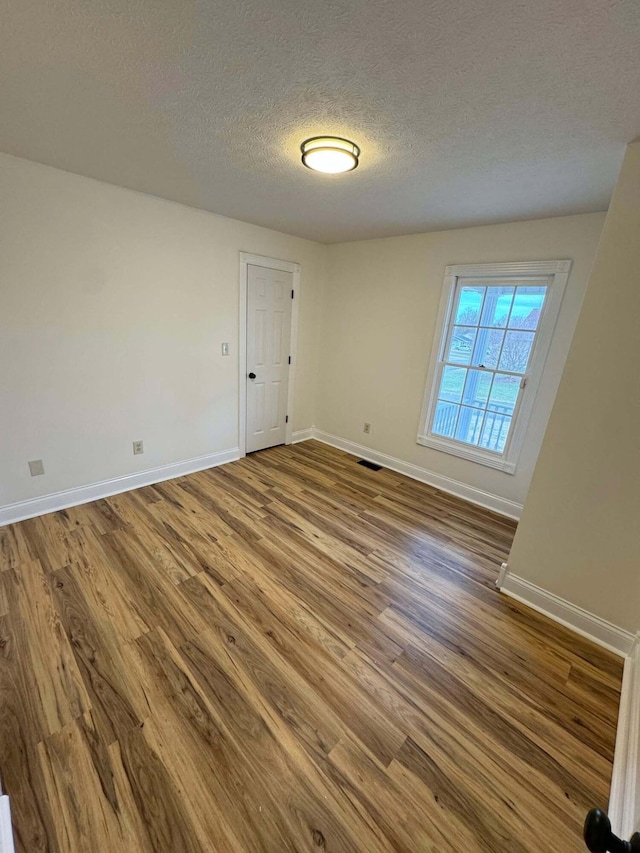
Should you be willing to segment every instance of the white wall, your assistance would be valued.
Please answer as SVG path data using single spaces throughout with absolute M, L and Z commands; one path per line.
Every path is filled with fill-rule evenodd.
M 640 626 L 640 355 L 640 142 L 629 146 L 610 206 L 586 296 L 522 518 L 509 559 L 508 571 L 568 600 L 628 631 L 635 632 Z
M 515 511 L 524 502 L 590 272 L 605 214 L 583 215 L 327 246 L 327 277 L 324 305 L 316 425 L 323 431 L 366 446 L 515 503 Z M 445 265 L 459 263 L 522 261 L 569 258 L 574 261 L 534 414 L 515 476 L 510 475 L 416 444 L 418 426 Z M 365 420 L 373 425 L 370 436 L 362 433 Z
M 318 344 L 318 315 L 325 246 L 178 205 L 5 155 L 0 157 L 0 506 L 22 500 L 238 446 L 238 279 L 240 250 L 302 263 L 302 286 L 294 429 L 304 429 L 313 423 Z M 46 476 L 30 478 L 27 460 L 44 459 Z M 145 455 L 132 456 L 132 440 L 144 439 Z M 232 355 L 222 358 L 220 344 L 229 341 Z
M 242 250 L 302 263 L 302 285 L 294 431 L 312 426 L 372 448 L 519 505 L 524 501 L 605 216 L 597 214 L 335 245 L 327 247 L 0 154 L 0 461 L 0 506 L 236 447 L 238 442 L 238 253 Z M 415 440 L 444 267 L 451 263 L 548 259 L 570 257 L 574 263 L 539 401 L 515 477 L 416 444 Z M 43 458 L 47 474 L 31 479 L 26 461 Z M 133 457 L 131 441 L 144 439 L 145 455 Z M 221 357 L 220 343 L 230 341 L 231 357 Z M 374 425 L 370 437 L 361 432 L 365 419 Z

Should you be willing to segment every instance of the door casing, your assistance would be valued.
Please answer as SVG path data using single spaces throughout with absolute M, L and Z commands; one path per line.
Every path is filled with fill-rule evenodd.
M 293 431 L 293 412 L 295 396 L 295 384 L 297 364 L 297 346 L 301 275 L 300 264 L 248 253 L 240 252 L 239 288 L 239 359 L 238 387 L 239 405 L 239 426 L 238 445 L 241 457 L 246 456 L 246 435 L 247 413 L 246 390 L 247 364 L 247 302 L 248 266 L 253 265 L 292 273 L 294 296 L 292 307 L 289 350 L 291 357 L 289 376 L 287 403 L 288 420 L 285 431 L 285 444 L 291 444 Z

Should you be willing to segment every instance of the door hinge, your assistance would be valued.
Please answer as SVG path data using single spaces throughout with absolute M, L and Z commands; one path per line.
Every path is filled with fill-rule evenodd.
M 289 416 L 287 414 L 285 417 L 285 423 L 288 423 L 289 420 Z
M 291 356 L 289 356 L 288 358 L 288 362 L 289 366 L 291 364 L 292 360 Z
M 291 298 L 294 299 L 294 291 L 292 288 L 291 293 Z

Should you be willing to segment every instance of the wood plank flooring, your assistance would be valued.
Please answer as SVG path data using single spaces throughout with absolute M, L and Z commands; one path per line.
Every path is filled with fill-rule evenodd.
M 0 529 L 0 774 L 11 799 L 18 851 L 67 853 L 221 851 L 510 851 L 582 851 L 581 826 L 588 808 L 607 805 L 622 668 L 621 660 L 496 592 L 493 583 L 513 537 L 515 524 L 390 471 L 371 472 L 340 451 L 310 441 L 253 455 L 239 462 Z

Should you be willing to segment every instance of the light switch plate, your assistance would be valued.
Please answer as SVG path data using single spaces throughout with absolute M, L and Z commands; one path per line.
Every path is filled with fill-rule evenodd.
M 222 343 L 221 347 L 223 356 L 228 356 L 229 354 L 229 343 L 224 342 L 226 343 Z

